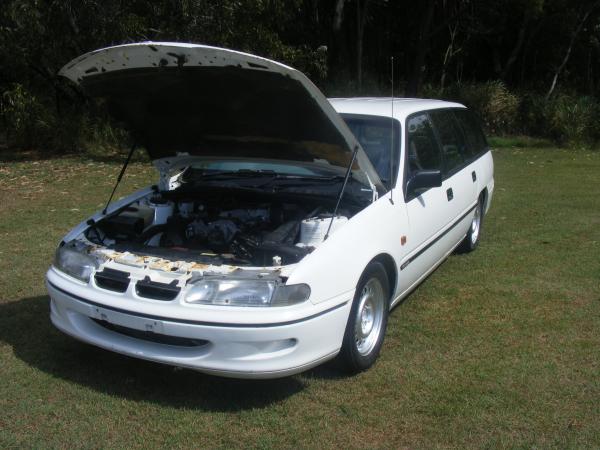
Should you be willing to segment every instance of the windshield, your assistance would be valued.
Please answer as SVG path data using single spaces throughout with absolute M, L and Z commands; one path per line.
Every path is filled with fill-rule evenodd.
M 396 120 L 387 117 L 367 115 L 341 114 L 342 117 L 363 148 L 382 181 L 389 186 L 391 165 L 390 160 L 392 153 L 391 149 L 392 143 L 392 135 L 391 131 L 392 123 L 394 124 L 394 149 L 393 164 L 394 182 L 398 169 L 400 141 L 400 123 Z

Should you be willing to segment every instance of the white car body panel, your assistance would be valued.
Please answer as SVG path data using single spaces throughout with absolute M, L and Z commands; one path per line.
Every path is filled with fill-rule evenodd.
M 102 250 L 108 257 L 101 267 L 124 270 L 130 274 L 131 282 L 125 293 L 116 293 L 97 286 L 92 275 L 86 284 L 51 266 L 46 277 L 51 300 L 51 320 L 60 330 L 82 341 L 122 354 L 224 376 L 243 378 L 273 378 L 300 372 L 334 357 L 340 350 L 357 284 L 366 266 L 375 258 L 382 258 L 391 263 L 395 285 L 391 287 L 390 309 L 403 298 L 447 257 L 467 234 L 479 194 L 485 192 L 485 213 L 489 208 L 494 188 L 492 155 L 489 151 L 444 181 L 441 187 L 430 189 L 410 201 L 404 201 L 405 125 L 407 117 L 416 112 L 447 108 L 465 108 L 459 104 L 432 100 L 394 99 L 393 118 L 401 123 L 400 160 L 396 186 L 350 218 L 348 222 L 296 264 L 268 267 L 215 266 L 149 258 L 138 264 L 140 257 Z M 184 299 L 190 286 L 185 283 L 193 276 L 217 273 L 226 275 L 236 270 L 258 271 L 283 277 L 287 285 L 306 284 L 311 287 L 308 301 L 286 307 L 242 307 L 187 304 Z M 344 123 L 338 113 L 392 117 L 392 99 L 331 99 L 332 106 L 322 105 L 332 121 Z M 137 295 L 133 284 L 147 276 L 159 282 L 175 281 L 182 289 L 173 301 L 154 300 Z M 95 320 L 105 321 L 113 326 L 208 343 L 190 347 L 141 340 L 99 325 Z M 75 68 L 81 60 L 96 64 L 103 56 L 103 50 L 85 55 L 63 70 L 63 74 L 75 80 L 82 75 Z M 266 66 L 288 71 L 306 83 L 310 83 L 301 73 L 277 63 L 240 53 L 240 61 L 258 60 Z M 150 186 L 110 205 L 108 214 L 152 192 Z M 88 227 L 89 220 L 100 221 L 105 216 L 99 212 L 69 232 L 62 242 L 77 238 Z M 186 166 L 194 158 L 182 154 L 166 164 L 169 168 Z M 161 185 L 163 189 L 173 188 L 176 181 L 163 174 Z M 453 201 L 447 199 L 447 189 L 453 189 Z M 478 179 L 471 179 L 473 170 Z M 168 44 L 188 48 L 183 44 Z M 127 64 L 137 64 L 135 58 Z M 106 68 L 111 61 L 103 61 Z
M 51 299 L 51 319 L 55 326 L 65 333 L 83 341 L 112 351 L 139 358 L 198 370 L 217 375 L 241 378 L 272 378 L 284 376 L 306 370 L 335 356 L 339 350 L 347 316 L 350 308 L 350 302 L 341 303 L 340 307 L 297 321 L 280 321 L 278 325 L 269 326 L 263 321 L 255 321 L 261 325 L 241 326 L 223 322 L 209 323 L 202 311 L 190 315 L 183 321 L 175 320 L 170 314 L 167 318 L 151 316 L 144 309 L 144 316 L 140 316 L 138 304 L 136 314 L 89 302 L 89 290 L 79 288 L 86 301 L 79 301 L 74 293 L 73 284 L 68 285 L 68 294 L 57 288 L 57 272 L 48 272 L 47 284 Z M 193 348 L 148 342 L 109 331 L 89 318 L 102 320 L 117 325 L 142 331 L 189 339 L 210 340 L 209 344 Z M 231 314 L 236 315 L 234 311 L 227 311 L 228 321 Z M 195 316 L 201 319 L 195 321 Z

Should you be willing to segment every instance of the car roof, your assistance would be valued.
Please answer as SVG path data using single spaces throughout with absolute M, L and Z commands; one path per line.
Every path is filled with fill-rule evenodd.
M 359 114 L 392 117 L 392 97 L 356 97 L 354 98 L 330 98 L 329 101 L 337 112 L 341 114 Z M 447 108 L 467 108 L 459 103 L 430 99 L 406 98 L 393 98 L 393 117 L 398 120 L 402 121 L 411 114 L 422 111 L 429 110 Z

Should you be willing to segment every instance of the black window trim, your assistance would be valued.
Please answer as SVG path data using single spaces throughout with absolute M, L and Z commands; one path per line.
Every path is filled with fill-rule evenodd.
M 407 116 L 404 121 L 405 137 L 403 141 L 404 151 L 403 191 L 404 195 L 405 203 L 408 203 L 430 189 L 425 189 L 417 195 L 409 196 L 407 191 L 408 177 L 408 159 L 406 150 L 408 146 L 408 129 L 407 124 L 409 120 L 416 116 L 426 114 L 433 131 L 441 157 L 441 161 L 442 180 L 444 181 L 451 177 L 465 168 L 490 151 L 490 147 L 484 132 L 481 130 L 484 139 L 485 145 L 483 150 L 466 159 L 462 164 L 454 168 L 450 172 L 445 172 L 445 166 L 444 153 L 442 150 L 441 140 L 437 129 L 430 115 L 432 112 L 443 111 L 450 111 L 461 132 L 466 145 L 468 142 L 462 123 L 453 112 L 459 110 L 464 110 L 468 111 L 480 122 L 478 117 L 471 109 L 464 107 L 447 107 L 443 108 L 435 108 L 414 112 Z

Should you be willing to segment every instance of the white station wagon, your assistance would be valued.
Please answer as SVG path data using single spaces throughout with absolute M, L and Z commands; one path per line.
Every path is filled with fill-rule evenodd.
M 279 63 L 240 52 L 192 44 L 147 42 L 108 48 L 88 53 L 67 64 L 60 72 L 88 96 L 103 98 L 112 114 L 130 129 L 138 146 L 145 148 L 160 173 L 156 184 L 112 203 L 70 231 L 61 241 L 47 277 L 52 323 L 65 333 L 83 341 L 122 354 L 224 376 L 266 378 L 298 373 L 335 357 L 352 373 L 372 367 L 382 347 L 389 311 L 457 248 L 471 252 L 479 243 L 482 218 L 489 208 L 494 186 L 492 156 L 476 118 L 461 104 L 430 100 L 377 98 L 327 99 L 302 73 Z

